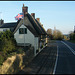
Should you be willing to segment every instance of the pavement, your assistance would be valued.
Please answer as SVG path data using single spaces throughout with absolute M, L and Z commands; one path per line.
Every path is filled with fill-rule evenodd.
M 21 70 L 16 74 L 53 74 L 53 72 L 54 68 L 57 55 L 57 45 L 54 41 L 53 43 L 48 43 L 48 46 L 46 47 L 36 55 L 32 61 Z

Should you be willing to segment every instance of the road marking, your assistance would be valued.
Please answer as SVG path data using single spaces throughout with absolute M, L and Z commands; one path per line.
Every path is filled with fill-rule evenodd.
M 71 51 L 75 56 L 75 51 L 68 45 L 64 42 L 62 40 L 61 42 L 67 46 Z
M 58 58 L 58 45 L 57 48 L 57 55 L 55 65 L 54 67 L 53 74 L 55 74 L 57 64 Z

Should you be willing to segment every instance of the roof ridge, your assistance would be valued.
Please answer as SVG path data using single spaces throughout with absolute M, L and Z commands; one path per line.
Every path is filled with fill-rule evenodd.
M 31 16 L 38 27 L 41 30 L 41 28 L 39 26 L 36 21 L 35 18 L 32 15 Z M 41 32 L 42 32 L 42 31 Z
M 46 31 L 40 22 L 36 19 L 36 21 L 40 27 L 40 28 L 44 29 L 42 30 L 44 34 L 45 32 L 46 34 Z
M 7 22 L 10 23 L 18 23 L 16 22 Z M 8 23 L 3 23 L 6 24 Z

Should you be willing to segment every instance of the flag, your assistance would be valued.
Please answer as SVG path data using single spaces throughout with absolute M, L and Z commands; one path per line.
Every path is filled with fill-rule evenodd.
M 23 13 L 19 13 L 15 18 L 17 20 L 23 19 Z

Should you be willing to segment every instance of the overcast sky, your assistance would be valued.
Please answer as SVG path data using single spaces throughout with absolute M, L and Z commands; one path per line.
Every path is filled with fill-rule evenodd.
M 22 8 L 23 4 L 26 6 L 28 6 L 28 12 L 29 14 L 34 13 L 35 13 L 35 18 L 40 18 L 40 20 L 46 30 L 49 28 L 54 29 L 54 25 L 56 28 L 56 29 L 60 30 L 63 34 L 68 34 L 69 32 L 74 30 L 75 22 L 75 1 L 0 1 L 0 20 L 1 18 L 3 19 L 5 23 L 10 22 L 17 22 L 14 17 L 17 15 L 17 14 L 22 12 Z

